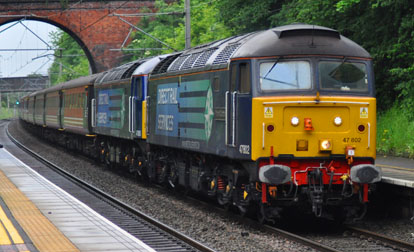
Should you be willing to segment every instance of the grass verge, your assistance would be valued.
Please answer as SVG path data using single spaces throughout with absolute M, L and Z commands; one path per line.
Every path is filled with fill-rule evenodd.
M 377 151 L 381 154 L 387 155 L 402 156 L 412 158 L 414 158 L 414 122 L 409 120 L 405 112 L 397 106 L 393 106 L 391 109 L 380 114 L 379 114 L 377 122 Z

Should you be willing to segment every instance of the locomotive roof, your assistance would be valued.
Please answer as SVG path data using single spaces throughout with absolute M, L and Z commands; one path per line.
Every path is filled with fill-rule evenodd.
M 326 27 L 304 24 L 291 24 L 270 29 L 236 36 L 202 45 L 170 55 L 160 62 L 154 69 L 153 74 L 159 74 L 168 73 L 175 74 L 179 71 L 190 72 L 196 69 L 204 68 L 203 70 L 222 68 L 227 66 L 231 59 L 240 58 L 277 56 L 306 55 L 335 55 L 347 57 L 354 57 L 371 58 L 368 52 L 356 43 L 339 34 L 338 31 Z
M 158 63 L 162 60 L 168 56 L 169 55 L 161 55 L 151 58 L 147 59 L 144 63 L 140 64 L 135 70 L 132 75 L 134 76 L 141 75 L 149 74 Z
M 344 36 L 340 35 L 338 31 L 326 27 L 303 24 L 294 24 L 278 27 L 260 32 L 249 38 L 234 54 L 231 58 L 250 57 L 279 56 L 298 55 L 338 55 L 346 57 L 353 57 L 372 58 L 367 51 L 357 44 Z
M 102 73 L 95 81 L 95 85 L 99 85 L 119 80 L 128 79 L 133 75 L 138 75 L 140 70 L 142 72 L 139 74 L 146 74 L 153 69 L 153 68 L 159 61 L 158 57 L 154 57 L 152 58 L 147 58 L 141 59 L 127 63 L 122 65 L 108 70 Z M 136 70 L 141 69 L 138 71 Z

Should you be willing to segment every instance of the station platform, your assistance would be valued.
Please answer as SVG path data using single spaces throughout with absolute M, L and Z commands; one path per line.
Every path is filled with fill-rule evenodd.
M 376 166 L 380 167 L 382 169 L 383 175 L 381 182 L 383 183 L 392 184 L 403 187 L 414 188 L 414 160 L 406 158 L 396 157 L 391 157 L 377 156 L 376 162 Z
M 90 252 L 107 251 L 115 251 L 119 252 L 134 251 L 142 252 L 147 251 L 154 252 L 156 251 L 117 226 L 66 192 L 47 180 L 22 162 L 5 149 L 0 147 L 0 251 L 20 252 L 33 251 L 67 252 L 72 251 L 86 251 Z

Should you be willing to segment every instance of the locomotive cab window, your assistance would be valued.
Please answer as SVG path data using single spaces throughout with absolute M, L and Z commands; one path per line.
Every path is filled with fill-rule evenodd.
M 264 62 L 260 64 L 260 86 L 261 90 L 266 91 L 292 90 L 296 90 L 311 89 L 311 67 L 309 62 L 305 61 L 285 61 L 281 62 L 275 61 L 270 62 Z
M 331 61 L 319 62 L 319 71 L 320 85 L 321 89 L 326 90 L 346 91 L 361 92 L 368 92 L 368 76 L 367 72 L 366 65 L 362 63 L 339 62 Z

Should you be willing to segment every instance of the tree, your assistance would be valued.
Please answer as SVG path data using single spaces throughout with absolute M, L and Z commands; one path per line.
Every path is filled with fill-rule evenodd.
M 375 69 L 378 104 L 379 109 L 383 110 L 391 107 L 396 99 L 403 108 L 408 109 L 410 114 L 414 116 L 414 46 L 414 34 L 413 30 L 414 24 L 414 1 L 406 0 L 321 0 L 317 1 L 309 0 L 293 0 L 289 1 L 273 0 L 256 1 L 250 0 L 218 0 L 220 7 L 219 11 L 221 16 L 227 16 L 228 20 L 224 23 L 239 32 L 265 28 L 300 22 L 324 26 L 336 29 L 342 34 L 360 44 L 373 56 Z
M 158 13 L 181 13 L 173 15 L 161 15 L 154 17 L 145 17 L 140 20 L 138 26 L 148 33 L 155 37 L 177 50 L 183 50 L 185 45 L 184 0 L 174 2 L 161 0 L 156 0 L 155 5 Z M 191 0 L 191 26 L 192 46 L 198 45 L 231 36 L 234 32 L 225 26 L 219 17 L 217 1 Z M 134 32 L 132 36 L 132 41 L 127 48 L 133 49 L 158 48 L 162 48 L 166 49 L 167 47 L 140 32 Z M 144 50 L 134 54 L 129 60 L 171 52 L 174 50 L 168 49 L 166 50 Z
M 89 64 L 88 60 L 83 51 L 79 45 L 70 35 L 66 33 L 61 30 L 50 34 L 52 38 L 52 45 L 56 48 L 60 48 L 61 50 L 55 52 L 55 56 L 54 61 L 52 65 L 49 69 L 49 72 L 51 85 L 55 85 L 59 83 L 67 81 L 81 76 L 85 76 L 90 73 L 89 68 Z

